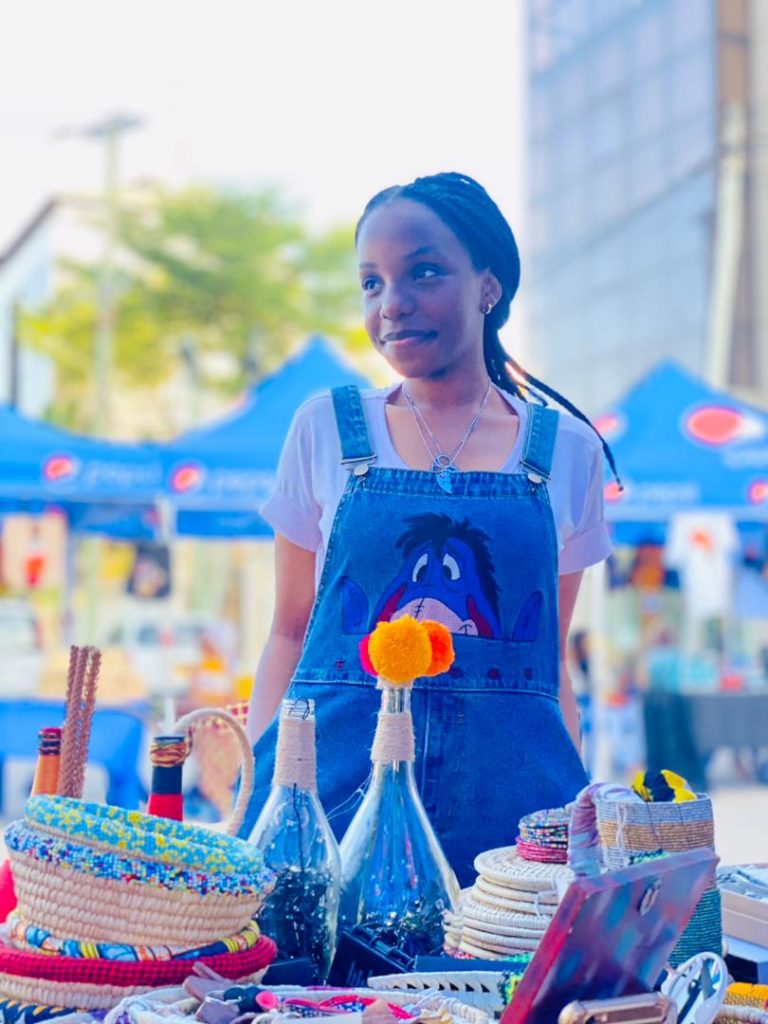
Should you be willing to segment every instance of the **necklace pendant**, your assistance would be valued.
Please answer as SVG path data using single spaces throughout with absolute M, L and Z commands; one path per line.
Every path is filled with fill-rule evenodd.
M 438 484 L 445 493 L 450 494 L 453 492 L 453 477 L 458 472 L 455 466 L 451 462 L 448 457 L 443 454 L 435 458 L 433 465 L 433 469 Z

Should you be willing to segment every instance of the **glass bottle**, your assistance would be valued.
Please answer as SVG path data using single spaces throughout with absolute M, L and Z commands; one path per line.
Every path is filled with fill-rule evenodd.
M 342 883 L 339 927 L 348 929 L 360 923 L 410 956 L 442 952 L 445 910 L 455 910 L 459 895 L 458 883 L 430 823 L 416 786 L 414 774 L 415 745 L 410 705 L 411 687 L 392 687 L 382 680 L 382 699 L 372 753 L 373 771 L 371 781 L 361 804 L 341 843 Z
M 248 840 L 262 852 L 266 866 L 276 873 L 275 888 L 264 904 L 258 918 L 261 930 L 276 942 L 280 959 L 308 957 L 314 965 L 318 983 L 326 981 L 335 949 L 339 899 L 340 871 L 339 849 L 317 794 L 314 700 L 283 700 L 280 714 L 275 767 L 271 791 Z

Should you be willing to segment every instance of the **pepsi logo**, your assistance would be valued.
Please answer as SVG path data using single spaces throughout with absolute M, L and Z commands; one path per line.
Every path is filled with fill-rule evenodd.
M 53 483 L 64 482 L 72 479 L 77 474 L 79 467 L 78 460 L 72 456 L 65 454 L 58 454 L 49 457 L 43 462 L 42 472 L 43 478 L 47 481 Z
M 760 504 L 768 502 L 768 479 L 760 479 L 754 481 L 749 485 L 748 492 L 748 498 L 751 503 L 756 504 Z
M 202 466 L 196 463 L 186 463 L 175 467 L 171 475 L 171 488 L 176 493 L 188 493 L 199 488 L 203 482 L 205 474 Z
M 723 446 L 736 441 L 750 440 L 764 436 L 767 428 L 757 416 L 741 410 L 721 405 L 706 405 L 689 412 L 684 418 L 684 428 L 691 438 L 703 444 L 715 447 Z

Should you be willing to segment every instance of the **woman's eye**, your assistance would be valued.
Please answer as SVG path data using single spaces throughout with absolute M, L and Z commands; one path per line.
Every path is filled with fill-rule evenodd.
M 377 287 L 378 283 L 378 279 L 374 277 L 366 277 L 361 280 L 361 287 L 364 292 L 371 291 Z
M 448 554 L 444 554 L 442 561 L 443 573 L 446 579 L 451 581 L 455 581 L 459 579 L 461 574 L 459 565 L 456 559 L 452 556 Z
M 414 269 L 413 274 L 415 280 L 423 280 L 432 278 L 438 275 L 438 271 L 435 267 L 423 266 Z
M 425 575 L 428 563 L 428 554 L 422 554 L 416 562 L 412 572 L 412 581 L 415 583 L 421 582 Z

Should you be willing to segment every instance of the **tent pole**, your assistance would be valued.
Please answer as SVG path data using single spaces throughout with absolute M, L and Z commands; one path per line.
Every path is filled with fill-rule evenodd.
M 609 738 L 606 733 L 604 724 L 606 699 L 610 691 L 611 685 L 607 640 L 607 602 L 608 576 L 606 563 L 602 562 L 589 568 L 590 580 L 589 596 L 590 606 L 590 672 L 592 687 L 593 713 L 593 779 L 610 780 L 612 772 L 612 759 Z

